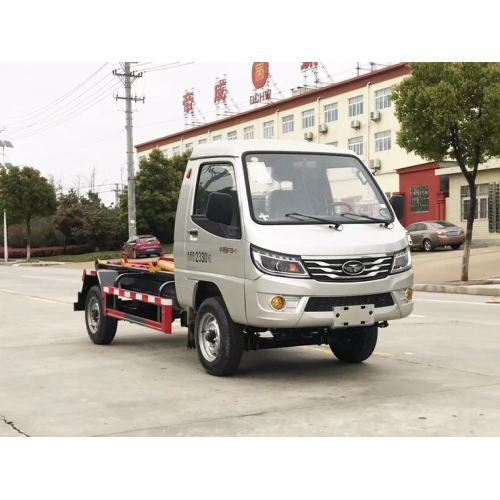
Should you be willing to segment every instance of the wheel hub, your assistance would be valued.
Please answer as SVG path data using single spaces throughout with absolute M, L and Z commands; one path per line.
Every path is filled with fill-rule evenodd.
M 217 358 L 220 348 L 220 328 L 217 320 L 213 314 L 206 312 L 200 320 L 198 338 L 200 350 L 201 353 L 206 360 L 212 362 Z

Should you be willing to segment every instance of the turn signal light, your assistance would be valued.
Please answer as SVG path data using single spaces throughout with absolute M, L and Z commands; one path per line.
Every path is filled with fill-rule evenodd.
M 405 291 L 405 296 L 406 300 L 411 301 L 413 296 L 413 289 L 411 288 L 407 288 Z
M 276 296 L 271 299 L 271 307 L 276 310 L 281 310 L 285 307 L 286 303 L 285 299 L 281 296 Z

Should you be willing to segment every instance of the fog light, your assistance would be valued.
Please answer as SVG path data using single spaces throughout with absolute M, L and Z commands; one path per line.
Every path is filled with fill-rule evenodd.
M 276 296 L 271 299 L 271 307 L 276 310 L 281 310 L 285 307 L 286 303 L 285 299 L 281 296 Z
M 411 288 L 407 288 L 405 291 L 405 296 L 406 300 L 411 301 L 413 296 L 413 289 Z

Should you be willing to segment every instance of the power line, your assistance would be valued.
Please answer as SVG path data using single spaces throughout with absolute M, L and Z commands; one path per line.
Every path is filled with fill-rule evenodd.
M 30 112 L 19 115 L 17 117 L 7 118 L 8 121 L 16 122 L 23 121 L 27 121 L 22 117 L 27 117 L 39 114 L 46 109 L 62 101 L 75 92 L 87 83 L 97 75 L 100 71 L 110 63 L 106 63 L 102 64 L 99 68 L 86 78 L 79 84 L 54 101 L 52 101 L 40 108 L 38 108 Z
M 100 97 L 93 100 L 89 102 L 81 109 L 77 110 L 76 108 L 73 112 L 66 116 L 60 116 L 57 120 L 45 125 L 38 129 L 31 131 L 27 131 L 16 136 L 13 136 L 17 139 L 30 137 L 66 122 L 80 115 L 86 111 L 94 107 L 105 99 L 109 97 L 110 92 L 117 89 L 119 85 L 115 85 L 107 89 Z
M 15 132 L 26 129 L 31 128 L 48 120 L 49 121 L 56 120 L 67 113 L 73 111 L 81 106 L 92 100 L 96 95 L 101 93 L 103 90 L 110 91 L 109 84 L 113 81 L 112 76 L 108 74 L 97 82 L 91 87 L 87 89 L 69 102 L 63 104 L 62 107 L 57 107 L 46 115 L 39 119 L 29 124 L 16 126 L 7 129 Z M 106 79 L 109 79 L 105 83 L 97 88 L 96 87 Z M 93 90 L 90 94 L 81 100 L 79 99 Z

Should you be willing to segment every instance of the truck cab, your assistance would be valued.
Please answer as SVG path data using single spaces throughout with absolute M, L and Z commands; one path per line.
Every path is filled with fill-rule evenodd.
M 319 144 L 265 140 L 261 141 L 228 141 L 195 146 L 187 166 L 180 193 L 175 224 L 174 246 L 176 299 L 183 310 L 201 362 L 210 373 L 221 375 L 235 372 L 244 349 L 328 343 L 338 358 L 348 362 L 359 362 L 368 358 L 375 348 L 379 327 L 387 327 L 388 321 L 408 316 L 413 308 L 412 294 L 413 274 L 406 233 L 373 175 L 358 157 L 350 151 Z

